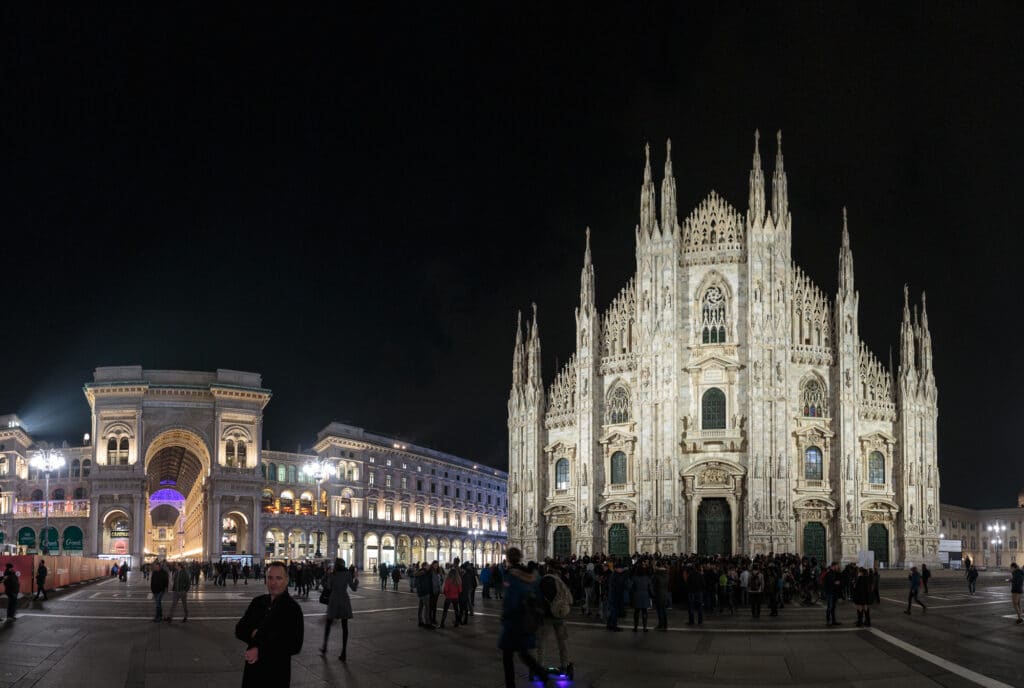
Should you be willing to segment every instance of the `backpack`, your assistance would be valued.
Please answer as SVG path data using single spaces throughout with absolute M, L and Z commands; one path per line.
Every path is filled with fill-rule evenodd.
M 522 626 L 525 633 L 530 635 L 535 634 L 543 623 L 544 611 L 544 606 L 536 591 L 531 589 L 525 592 L 522 601 Z
M 569 616 L 571 612 L 573 601 L 572 593 L 558 575 L 547 574 L 545 577 L 551 578 L 555 582 L 556 591 L 554 599 L 549 602 L 549 607 L 552 617 L 559 619 L 563 619 Z

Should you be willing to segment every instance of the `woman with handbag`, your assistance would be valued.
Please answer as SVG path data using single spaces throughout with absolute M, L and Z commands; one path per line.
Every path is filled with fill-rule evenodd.
M 321 656 L 326 654 L 329 636 L 332 624 L 335 619 L 340 619 L 342 627 L 343 639 L 343 645 L 339 658 L 342 662 L 346 661 L 347 644 L 349 635 L 348 621 L 353 615 L 348 589 L 355 591 L 358 586 L 358 580 L 355 568 L 346 569 L 345 561 L 339 558 L 335 560 L 334 570 L 329 579 L 325 590 L 321 595 L 321 603 L 326 596 L 327 609 L 325 620 L 324 638 L 320 651 Z

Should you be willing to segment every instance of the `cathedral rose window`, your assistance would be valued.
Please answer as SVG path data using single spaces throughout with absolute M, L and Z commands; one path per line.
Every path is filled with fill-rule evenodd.
M 705 292 L 702 303 L 701 315 L 702 344 L 726 342 L 725 313 L 725 298 L 720 288 L 716 286 L 712 286 Z

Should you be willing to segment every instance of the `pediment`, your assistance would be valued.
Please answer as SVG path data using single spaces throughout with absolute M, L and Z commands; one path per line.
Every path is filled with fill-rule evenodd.
M 877 444 L 882 443 L 892 445 L 896 445 L 896 438 L 890 434 L 880 430 L 857 437 L 861 443 L 868 444 Z
M 603 445 L 612 444 L 619 444 L 635 442 L 637 438 L 636 435 L 617 428 L 614 428 L 609 430 L 606 434 L 599 438 L 599 443 Z
M 793 506 L 794 509 L 817 509 L 834 510 L 837 504 L 831 499 L 827 497 L 818 495 L 818 496 L 804 498 L 794 501 Z
M 596 506 L 598 512 L 615 511 L 635 511 L 637 508 L 636 502 L 631 499 L 620 497 L 613 497 L 603 501 Z
M 835 437 L 835 433 L 828 429 L 829 428 L 822 423 L 815 422 L 799 428 L 794 431 L 794 435 L 798 437 L 804 437 L 812 441 L 816 439 L 826 438 L 830 439 Z
M 730 461 L 722 459 L 716 459 L 712 460 L 702 461 L 691 465 L 679 472 L 681 477 L 696 476 L 703 476 L 709 471 L 719 472 L 728 477 L 742 477 L 746 475 L 746 469 L 740 464 Z
M 541 511 L 545 516 L 572 516 L 575 514 L 575 510 L 570 505 L 563 503 L 555 503 L 549 505 Z
M 569 444 L 560 440 L 544 447 L 544 452 L 551 454 L 556 454 L 560 456 L 568 456 L 570 453 L 574 455 L 575 454 L 576 444 Z
M 737 361 L 729 359 L 713 353 L 700 358 L 684 369 L 688 372 L 696 372 L 718 367 L 727 370 L 738 370 L 743 367 Z
M 897 513 L 900 511 L 900 507 L 890 499 L 878 497 L 873 497 L 861 502 L 861 511 L 883 511 Z

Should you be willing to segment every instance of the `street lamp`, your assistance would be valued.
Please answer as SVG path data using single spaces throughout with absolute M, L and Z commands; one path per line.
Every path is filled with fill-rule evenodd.
M 45 478 L 44 511 L 44 533 L 41 545 L 41 550 L 44 555 L 49 555 L 48 543 L 49 539 L 48 510 L 50 496 L 49 487 L 50 473 L 61 468 L 66 464 L 63 454 L 58 450 L 52 449 L 39 449 L 30 460 L 30 465 L 40 471 L 44 472 Z
M 335 467 L 325 459 L 317 459 L 309 462 L 304 465 L 303 470 L 305 474 L 313 479 L 317 487 L 316 498 L 317 531 L 316 536 L 316 547 L 315 558 L 321 558 L 320 507 L 321 487 L 320 489 L 321 482 L 332 477 L 335 473 Z
M 472 536 L 473 540 L 472 559 L 476 559 L 477 543 L 477 537 L 484 534 L 485 531 L 478 529 L 471 529 L 467 531 L 470 536 Z M 474 564 L 478 565 L 478 562 L 474 562 Z
M 987 530 L 990 534 L 990 543 L 996 546 L 996 567 L 1001 567 L 1001 551 L 1003 542 L 1002 535 L 1006 530 L 1006 526 L 997 519 L 996 523 L 987 526 Z

